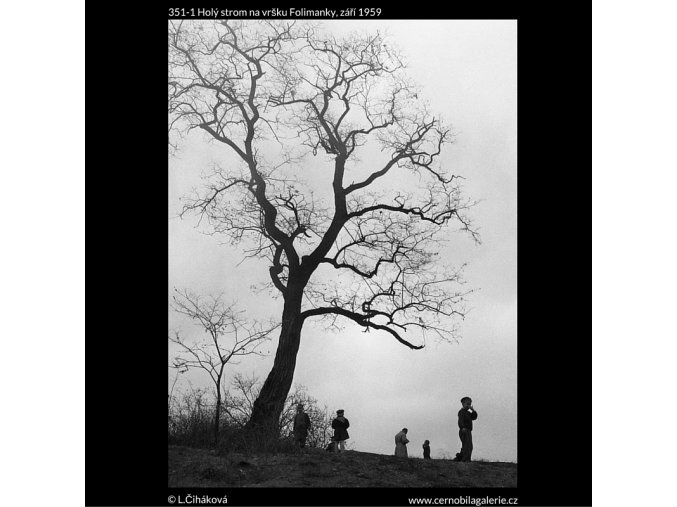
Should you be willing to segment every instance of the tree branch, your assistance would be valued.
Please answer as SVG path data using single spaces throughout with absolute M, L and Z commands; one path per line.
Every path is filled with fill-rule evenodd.
M 425 346 L 417 346 L 402 338 L 398 332 L 384 325 L 375 324 L 369 320 L 370 316 L 336 307 L 321 307 L 307 310 L 301 313 L 302 320 L 315 316 L 320 316 L 330 314 L 336 314 L 347 318 L 366 328 L 368 328 L 385 331 L 394 337 L 397 341 L 410 348 L 416 350 L 421 349 Z

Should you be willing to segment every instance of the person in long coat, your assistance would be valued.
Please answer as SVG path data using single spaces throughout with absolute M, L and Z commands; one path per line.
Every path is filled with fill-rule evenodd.
M 333 439 L 335 443 L 335 452 L 339 453 L 345 450 L 345 442 L 349 437 L 347 429 L 350 425 L 348 419 L 344 417 L 344 411 L 344 409 L 337 410 L 337 416 L 332 422 L 332 427 L 334 431 Z
M 406 445 L 409 441 L 406 436 L 408 431 L 408 428 L 403 428 L 400 432 L 396 434 L 395 439 L 395 445 L 396 443 L 395 452 L 395 456 L 402 457 L 408 457 L 407 449 Z
M 304 408 L 303 404 L 297 404 L 297 411 L 294 418 L 293 429 L 294 439 L 297 445 L 301 448 L 305 447 L 307 437 L 311 422 L 308 414 L 304 412 Z

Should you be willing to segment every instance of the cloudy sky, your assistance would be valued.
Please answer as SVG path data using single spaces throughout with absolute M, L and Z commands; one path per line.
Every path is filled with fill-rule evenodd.
M 339 333 L 324 330 L 319 322 L 306 321 L 293 382 L 306 386 L 310 394 L 333 411 L 342 407 L 351 423 L 349 444 L 356 450 L 392 454 L 395 434 L 403 427 L 409 428 L 409 456 L 422 456 L 422 441 L 430 439 L 433 458 L 456 454 L 460 447 L 456 419 L 461 397 L 470 395 L 479 414 L 473 433 L 475 459 L 517 461 L 517 230 L 517 25 L 516 21 L 401 20 L 373 21 L 324 21 L 324 30 L 340 35 L 353 31 L 386 31 L 408 60 L 409 75 L 420 84 L 433 112 L 438 112 L 457 134 L 455 142 L 444 150 L 440 161 L 464 178 L 465 194 L 481 202 L 470 212 L 483 240 L 478 246 L 467 236 L 450 230 L 441 254 L 447 264 L 466 264 L 465 279 L 476 292 L 471 295 L 458 343 L 436 343 L 431 339 L 423 350 L 409 350 L 384 333 L 365 333 L 350 323 Z M 206 235 L 193 217 L 177 219 L 178 199 L 200 184 L 200 175 L 224 156 L 225 148 L 188 136 L 178 156 L 169 158 L 169 288 L 186 288 L 202 294 L 222 293 L 256 318 L 279 317 L 280 303 L 251 290 L 251 285 L 268 281 L 267 266 L 260 261 L 242 261 L 241 251 L 223 238 Z M 272 366 L 276 337 L 268 348 L 272 354 L 261 358 L 249 357 L 228 371 L 255 374 L 264 380 Z M 198 328 L 170 312 L 169 329 L 180 329 L 185 336 L 197 336 Z M 202 371 L 182 376 L 180 388 L 211 385 Z M 169 383 L 174 380 L 174 371 L 169 371 Z

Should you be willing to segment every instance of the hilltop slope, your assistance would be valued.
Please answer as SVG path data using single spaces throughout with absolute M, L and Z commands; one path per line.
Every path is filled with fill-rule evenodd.
M 306 449 L 304 453 L 286 454 L 251 454 L 233 453 L 221 456 L 210 450 L 169 445 L 168 452 L 168 487 L 437 487 L 441 488 L 458 487 L 517 487 L 517 467 L 516 463 L 488 462 L 459 463 L 441 459 L 425 460 L 418 458 L 405 458 L 355 451 L 348 451 L 339 455 L 318 449 Z

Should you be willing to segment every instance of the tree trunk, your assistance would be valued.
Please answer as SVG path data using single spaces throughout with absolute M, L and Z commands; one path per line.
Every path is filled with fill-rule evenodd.
M 247 429 L 269 437 L 277 436 L 279 419 L 292 384 L 303 322 L 300 316 L 301 312 L 301 296 L 303 292 L 303 286 L 290 290 L 293 286 L 290 282 L 284 308 L 280 336 L 273 367 L 261 389 L 260 393 L 253 406 L 251 417 L 246 426 Z
M 217 394 L 216 409 L 215 416 L 214 437 L 214 441 L 215 445 L 218 445 L 220 418 L 221 405 L 222 401 L 221 396 L 221 392 L 219 387 L 217 387 Z M 220 377 L 219 379 L 219 385 L 220 383 Z

